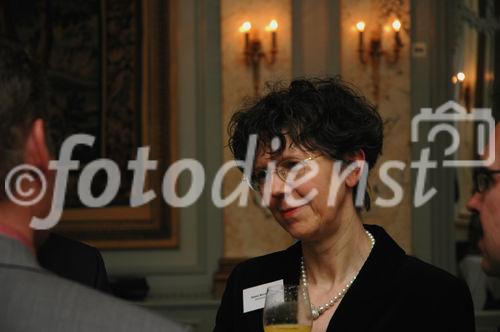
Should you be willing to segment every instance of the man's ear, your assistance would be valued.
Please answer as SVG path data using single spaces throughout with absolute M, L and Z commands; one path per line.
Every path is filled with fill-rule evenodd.
M 43 173 L 47 174 L 49 170 L 50 154 L 46 142 L 45 125 L 43 119 L 36 119 L 32 125 L 27 137 L 24 150 L 24 159 L 25 163 L 29 164 L 36 167 L 42 171 Z
M 355 153 L 349 157 L 349 163 L 357 163 L 357 165 L 355 169 L 349 174 L 345 181 L 346 185 L 352 188 L 354 188 L 359 182 L 363 173 L 363 167 L 368 167 L 368 164 L 366 163 L 365 154 L 363 150 L 359 150 L 359 151 Z

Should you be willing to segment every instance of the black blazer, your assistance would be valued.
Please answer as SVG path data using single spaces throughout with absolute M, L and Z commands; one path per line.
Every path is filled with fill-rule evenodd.
M 376 244 L 352 285 L 340 303 L 329 324 L 327 332 L 394 331 L 440 331 L 475 331 L 474 314 L 471 296 L 465 283 L 448 273 L 413 257 L 407 255 L 381 227 L 372 225 L 364 225 L 376 238 Z M 216 319 L 215 332 L 228 332 L 263 331 L 262 322 L 262 309 L 243 314 L 242 291 L 247 288 L 282 279 L 285 284 L 299 284 L 301 245 L 299 241 L 286 250 L 248 260 L 236 266 L 229 278 Z
M 101 291 L 110 292 L 107 274 L 103 260 L 99 251 L 95 248 L 80 242 L 62 236 L 52 232 L 37 250 L 37 257 L 40 265 L 44 268 L 62 277 Z

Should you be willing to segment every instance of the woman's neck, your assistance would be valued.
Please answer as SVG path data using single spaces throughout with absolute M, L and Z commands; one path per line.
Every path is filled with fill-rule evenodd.
M 338 227 L 334 231 L 332 235 L 319 241 L 302 243 L 302 247 L 305 267 L 307 272 L 308 283 L 311 285 L 321 285 L 322 287 L 329 288 L 340 283 L 345 283 L 351 280 L 359 271 L 369 255 L 371 248 L 371 242 L 367 234 L 357 213 L 353 211 L 351 216 L 338 223 Z

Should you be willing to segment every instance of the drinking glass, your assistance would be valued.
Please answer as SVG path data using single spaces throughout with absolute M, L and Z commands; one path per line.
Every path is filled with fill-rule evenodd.
M 276 285 L 268 288 L 266 293 L 265 304 L 263 314 L 263 323 L 265 332 L 310 332 L 312 325 L 312 318 L 311 309 L 307 289 L 302 286 L 292 285 Z

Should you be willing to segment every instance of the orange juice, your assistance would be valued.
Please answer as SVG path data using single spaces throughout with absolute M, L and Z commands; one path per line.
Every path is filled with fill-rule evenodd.
M 311 330 L 311 326 L 295 324 L 278 324 L 276 325 L 269 325 L 264 327 L 264 331 L 267 332 L 310 332 Z

